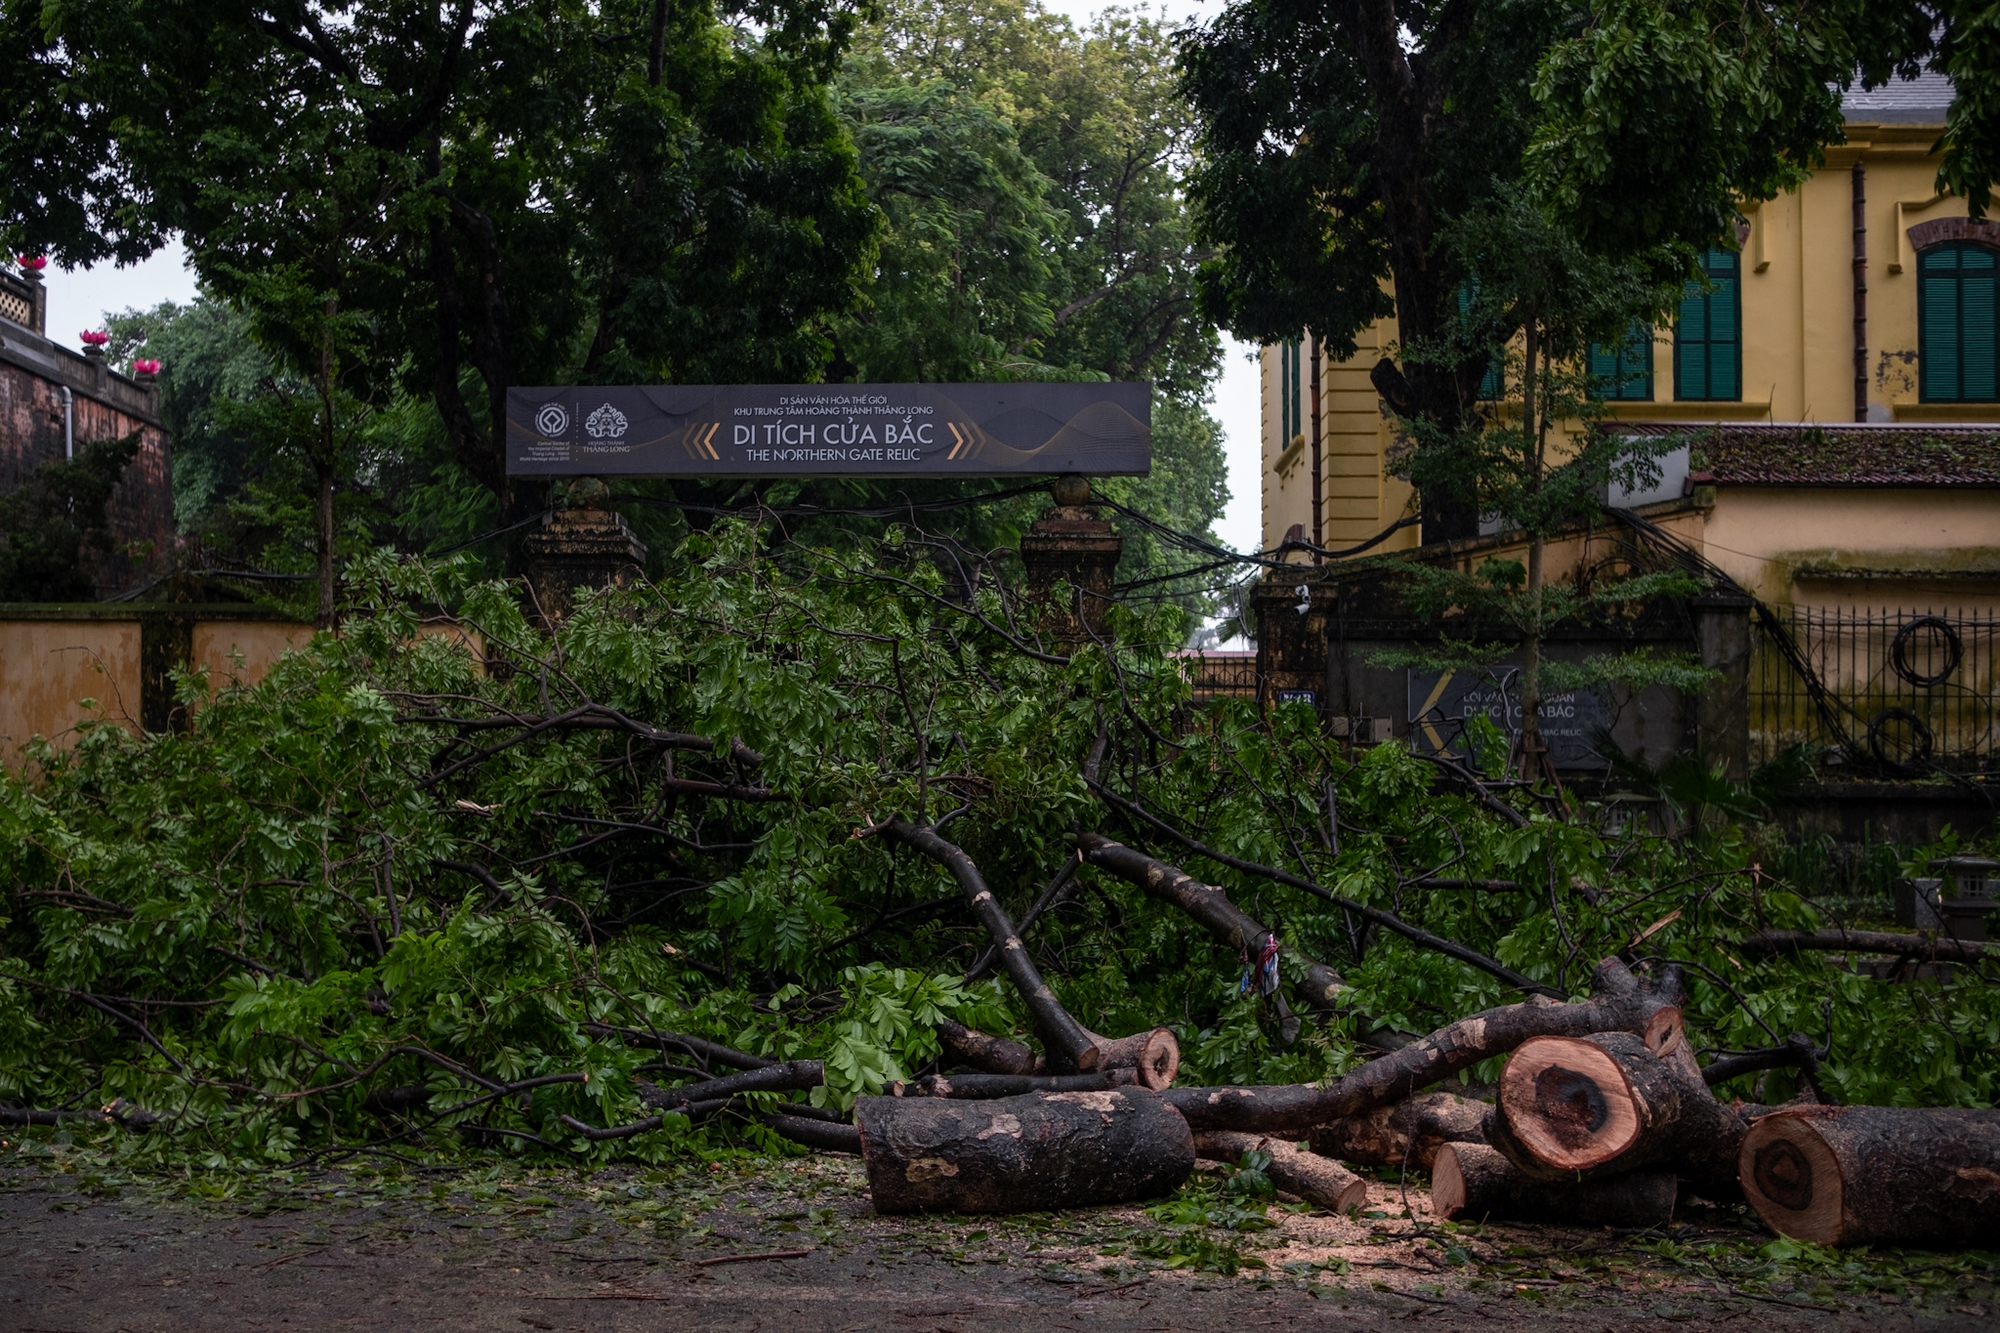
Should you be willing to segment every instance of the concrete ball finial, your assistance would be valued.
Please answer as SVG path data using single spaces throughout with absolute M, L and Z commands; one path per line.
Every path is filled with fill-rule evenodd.
M 1091 485 L 1088 477 L 1076 474 L 1066 474 L 1056 478 L 1050 488 L 1053 499 L 1058 506 L 1077 508 L 1089 504 L 1091 497 Z
M 567 491 L 567 500 L 569 508 L 594 510 L 607 508 L 609 503 L 609 491 L 604 482 L 595 477 L 580 477 L 571 482 Z

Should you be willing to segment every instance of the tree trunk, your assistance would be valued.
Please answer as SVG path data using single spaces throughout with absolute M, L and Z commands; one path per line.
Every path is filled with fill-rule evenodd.
M 1493 1147 L 1468 1143 L 1448 1143 L 1439 1148 L 1433 1173 L 1431 1195 L 1433 1216 L 1444 1219 L 1511 1221 L 1622 1227 L 1657 1227 L 1671 1222 L 1677 1195 L 1677 1181 L 1672 1173 L 1631 1173 L 1604 1180 L 1565 1184 L 1533 1180 Z
M 1205 1131 L 1195 1136 L 1196 1155 L 1208 1160 L 1237 1163 L 1250 1151 L 1263 1152 L 1270 1160 L 1265 1172 L 1275 1186 L 1321 1208 L 1340 1214 L 1367 1204 L 1367 1184 L 1362 1178 L 1332 1160 L 1299 1150 L 1296 1144 L 1286 1139 L 1227 1131 Z
M 2000 1233 L 2000 1110 L 1819 1107 L 1773 1113 L 1754 1123 L 1741 1144 L 1739 1167 L 1744 1192 L 1765 1223 L 1784 1236 L 1824 1245 L 1990 1246 Z
M 1682 986 L 1679 970 L 1671 968 L 1641 983 L 1615 957 L 1600 964 L 1593 976 L 1594 998 L 1585 1002 L 1562 1003 L 1540 1000 L 1493 1009 L 1456 1022 L 1389 1055 L 1368 1062 L 1324 1088 L 1302 1085 L 1174 1089 L 1161 1095 L 1184 1114 L 1193 1128 L 1304 1135 L 1317 1125 L 1386 1106 L 1537 1036 L 1624 1032 L 1639 1034 L 1654 1049 L 1680 1039 Z
M 1767 1109 L 1716 1101 L 1683 1042 L 1661 1056 L 1627 1033 L 1602 1033 L 1584 1037 L 1542 1037 L 1524 1043 L 1514 1052 L 1502 1074 L 1487 1140 L 1529 1176 L 1550 1180 L 1591 1180 L 1648 1168 L 1668 1169 L 1691 1182 L 1703 1197 L 1726 1202 L 1736 1197 L 1737 1152 L 1753 1116 Z
M 1448 1093 L 1436 1093 L 1410 1097 L 1400 1102 L 1318 1126 L 1309 1134 L 1310 1149 L 1321 1156 L 1378 1166 L 1400 1167 L 1406 1164 L 1420 1170 L 1431 1171 L 1439 1149 L 1446 1143 L 1486 1144 L 1485 1123 L 1493 1108 L 1491 1104 Z
M 924 1211 L 978 1213 L 1054 1210 L 1154 1197 L 1176 1189 L 1194 1168 L 1194 1144 L 1185 1120 L 1155 1093 L 1138 1088 L 1043 1094 L 976 1102 L 925 1098 L 862 1097 L 854 1106 L 874 1207 L 881 1214 Z
M 1000 961 L 1018 990 L 1044 1042 L 1053 1072 L 1088 1072 L 1095 1068 L 1100 1055 L 1099 1043 L 1061 1005 L 1028 956 L 1007 913 L 985 883 L 977 866 L 962 849 L 941 838 L 933 829 L 896 818 L 881 830 L 943 865 L 963 890 L 973 911 L 1000 950 Z
M 334 519 L 334 472 L 331 464 L 318 464 L 317 469 L 317 491 L 315 509 L 315 525 L 318 548 L 316 566 L 318 589 L 317 628 L 329 631 L 337 626 L 336 597 L 337 586 L 334 565 L 335 524 Z
M 1242 955 L 1253 955 L 1270 932 L 1259 922 L 1236 906 L 1222 889 L 1201 882 L 1179 868 L 1094 833 L 1079 834 L 1075 842 L 1087 862 L 1132 883 L 1148 894 L 1181 910 L 1209 930 L 1212 935 Z M 1306 1006 L 1326 1013 L 1334 1010 L 1337 997 L 1347 988 L 1338 972 L 1292 949 L 1285 950 L 1297 968 L 1296 988 Z
M 1142 1086 L 1137 1072 L 1133 1067 L 1098 1069 L 1088 1074 L 1046 1076 L 984 1073 L 927 1076 L 905 1086 L 902 1096 L 984 1100 L 1018 1096 L 1036 1092 L 1099 1091 L 1122 1087 Z
M 1009 1039 L 987 1035 L 951 1020 L 944 1020 L 936 1030 L 945 1049 L 962 1062 L 987 1073 L 1003 1075 L 1030 1075 L 1037 1071 L 1041 1060 L 1031 1048 Z

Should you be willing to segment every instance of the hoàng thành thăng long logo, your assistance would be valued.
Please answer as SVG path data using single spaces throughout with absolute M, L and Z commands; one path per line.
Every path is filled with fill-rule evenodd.
M 569 418 L 566 410 L 559 403 L 548 403 L 541 407 L 536 417 L 536 428 L 544 437 L 554 437 L 566 435 L 569 427 Z
M 584 424 L 587 432 L 594 439 L 621 438 L 628 428 L 628 419 L 622 412 L 606 402 L 587 417 Z

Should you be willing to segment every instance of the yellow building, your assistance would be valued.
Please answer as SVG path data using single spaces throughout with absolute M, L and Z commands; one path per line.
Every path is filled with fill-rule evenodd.
M 1676 323 L 1625 349 L 1602 349 L 1593 365 L 1611 386 L 1613 416 L 1641 431 L 1718 425 L 1708 445 L 1670 460 L 1661 490 L 1612 500 L 1659 515 L 1747 587 L 1772 604 L 1886 607 L 1947 596 L 1955 604 L 2000 609 L 2000 436 L 1964 426 L 2000 423 L 2000 375 L 1996 375 L 1995 269 L 2000 260 L 2000 221 L 1969 222 L 1964 199 L 1937 194 L 1935 145 L 1951 92 L 1942 76 L 1929 75 L 1845 99 L 1847 143 L 1829 149 L 1825 166 L 1796 191 L 1750 210 L 1736 250 L 1716 249 L 1705 258 L 1715 289 L 1690 294 Z M 1324 366 L 1322 384 L 1323 545 L 1340 548 L 1364 541 L 1415 510 L 1411 488 L 1383 469 L 1394 430 L 1369 380 L 1368 370 L 1395 345 L 1396 324 L 1388 319 L 1361 334 L 1357 356 Z M 1310 371 L 1306 350 L 1289 343 L 1263 349 L 1263 540 L 1268 550 L 1295 526 L 1312 533 Z M 1415 524 L 1393 535 L 1376 550 L 1414 549 L 1424 540 Z M 1945 463 L 1927 465 L 1911 451 L 1942 439 Z

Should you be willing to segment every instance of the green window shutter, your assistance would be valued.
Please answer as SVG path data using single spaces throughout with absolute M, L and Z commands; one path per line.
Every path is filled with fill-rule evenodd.
M 1968 248 L 1960 256 L 1960 303 L 1959 318 L 1963 350 L 1961 373 L 1964 397 L 1968 400 L 1991 401 L 2000 396 L 1996 362 L 1996 268 L 1994 251 Z
M 1495 354 L 1480 381 L 1476 393 L 1478 399 L 1484 401 L 1497 401 L 1504 392 L 1502 356 Z M 1468 315 L 1479 288 L 1476 276 L 1463 283 L 1457 293 L 1458 310 L 1462 318 Z
M 1709 250 L 1703 257 L 1703 268 L 1710 282 L 1707 290 L 1691 282 L 1683 299 L 1676 328 L 1676 398 L 1687 401 L 1733 401 L 1741 398 L 1741 294 L 1738 255 L 1726 250 Z
M 2000 306 L 2000 254 L 1981 245 L 1950 242 L 1919 253 L 1919 345 L 1921 398 L 1925 401 L 1954 402 L 2000 402 L 2000 340 L 1996 337 L 1996 306 Z
M 1649 401 L 1652 397 L 1652 330 L 1647 325 L 1635 326 L 1624 342 L 1618 345 L 1592 344 L 1589 355 L 1589 370 L 1597 390 L 1605 399 L 1615 401 Z

